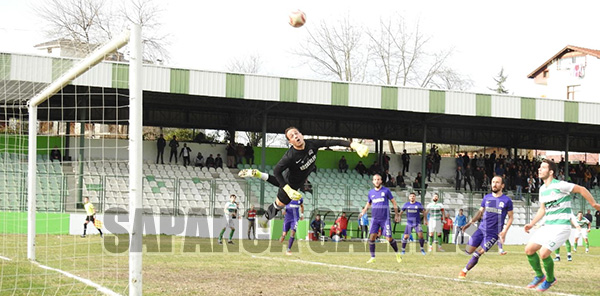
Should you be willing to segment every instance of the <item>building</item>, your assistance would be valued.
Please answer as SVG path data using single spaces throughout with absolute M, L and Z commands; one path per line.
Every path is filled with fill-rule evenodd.
M 557 53 L 528 75 L 528 78 L 533 79 L 536 84 L 541 86 L 539 96 L 555 99 L 578 101 L 595 102 L 600 103 L 600 50 L 596 50 L 568 45 Z

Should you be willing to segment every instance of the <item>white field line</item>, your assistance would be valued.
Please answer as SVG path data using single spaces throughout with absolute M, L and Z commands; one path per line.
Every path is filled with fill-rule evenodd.
M 352 266 L 341 265 L 295 259 L 287 259 L 252 255 L 253 258 L 277 261 L 290 262 L 313 265 L 346 269 L 351 270 L 373 272 L 379 273 L 394 274 L 432 279 L 443 280 L 457 282 L 465 282 L 493 286 L 497 286 L 507 288 L 530 291 L 534 290 L 523 286 L 519 286 L 501 283 L 490 282 L 469 280 L 465 279 L 451 278 L 439 276 L 427 275 L 414 273 L 395 271 L 374 269 Z M 558 292 L 547 291 L 545 292 L 554 295 L 571 296 L 575 296 L 577 295 Z
M 76 280 L 83 283 L 96 289 L 100 292 L 106 295 L 113 296 L 121 296 L 121 295 L 111 290 L 92 281 L 72 274 L 68 272 L 58 269 L 43 265 L 37 262 L 30 262 L 36 265 L 43 269 L 54 271 L 62 274 L 68 277 Z M 0 255 L 0 259 L 8 261 L 12 261 L 13 260 L 7 257 L 1 256 Z

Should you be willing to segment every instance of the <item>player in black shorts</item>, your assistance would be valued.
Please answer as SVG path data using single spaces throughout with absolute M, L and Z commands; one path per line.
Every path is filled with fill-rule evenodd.
M 275 202 L 269 206 L 265 213 L 265 218 L 269 220 L 275 217 L 278 211 L 282 209 L 292 200 L 299 200 L 302 196 L 298 191 L 304 184 L 311 172 L 315 170 L 315 163 L 318 150 L 320 147 L 341 146 L 350 147 L 356 151 L 360 157 L 364 157 L 368 155 L 368 147 L 359 143 L 340 140 L 305 140 L 302 134 L 296 127 L 290 127 L 285 130 L 286 137 L 292 146 L 284 155 L 274 168 L 274 176 L 272 176 L 254 169 L 244 169 L 239 172 L 239 177 L 253 177 L 262 179 L 280 188 L 279 189 Z

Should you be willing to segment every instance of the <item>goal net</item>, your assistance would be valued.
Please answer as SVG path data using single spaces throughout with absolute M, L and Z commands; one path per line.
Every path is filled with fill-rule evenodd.
M 130 205 L 131 144 L 129 132 L 135 128 L 131 116 L 136 110 L 130 109 L 130 77 L 137 68 L 125 61 L 133 59 L 117 50 L 129 41 L 128 32 L 97 49 L 82 60 L 66 58 L 0 53 L 0 200 L 0 294 L 74 295 L 107 294 L 127 294 L 130 289 L 129 237 L 127 233 L 112 234 L 104 225 L 112 213 L 129 211 Z M 57 50 L 77 50 L 76 45 Z

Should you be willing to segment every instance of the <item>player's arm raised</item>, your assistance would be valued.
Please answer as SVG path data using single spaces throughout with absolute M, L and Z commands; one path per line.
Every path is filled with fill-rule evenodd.
M 474 223 L 480 220 L 483 215 L 485 208 L 484 207 L 480 207 L 478 211 L 475 215 L 467 224 L 462 227 L 462 230 L 465 231 Z
M 351 142 L 343 140 L 323 140 L 317 144 L 321 147 L 341 146 L 348 147 L 352 149 L 362 158 L 367 156 L 369 152 L 368 146 L 361 144 L 357 142 Z
M 592 207 L 599 211 L 600 211 L 600 204 L 596 203 L 595 199 L 594 198 L 591 194 L 585 187 L 578 185 L 574 185 L 573 190 L 570 192 L 575 193 L 577 193 L 583 196 L 588 202 Z
M 540 207 L 538 210 L 538 211 L 530 223 L 526 224 L 524 227 L 524 231 L 528 233 L 531 228 L 544 217 L 546 211 L 545 209 L 545 205 L 544 203 L 540 203 Z

